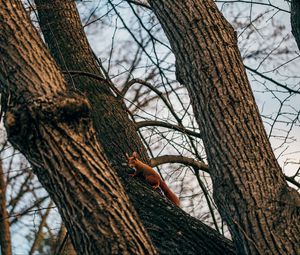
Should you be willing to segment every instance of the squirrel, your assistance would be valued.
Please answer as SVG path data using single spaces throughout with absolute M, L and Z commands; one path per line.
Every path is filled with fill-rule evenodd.
M 145 179 L 148 184 L 151 185 L 154 190 L 160 187 L 168 199 L 172 201 L 173 203 L 179 207 L 180 203 L 179 198 L 170 190 L 166 184 L 161 178 L 159 174 L 150 166 L 144 163 L 138 159 L 138 155 L 137 152 L 133 152 L 131 157 L 126 153 L 127 162 L 128 166 L 135 169 L 135 173 L 129 175 L 133 177 L 139 174 L 141 174 Z

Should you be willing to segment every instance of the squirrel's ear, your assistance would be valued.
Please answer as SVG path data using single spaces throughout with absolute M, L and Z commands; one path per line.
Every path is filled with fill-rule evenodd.
M 137 152 L 135 150 L 132 154 L 133 157 L 137 158 L 138 156 Z

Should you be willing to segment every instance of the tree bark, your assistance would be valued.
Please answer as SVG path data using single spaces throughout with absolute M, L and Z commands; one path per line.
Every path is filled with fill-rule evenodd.
M 5 178 L 3 170 L 2 160 L 0 160 L 0 238 L 1 254 L 6 255 L 12 255 L 11 237 L 10 233 L 10 229 L 9 216 L 6 207 L 7 206 L 6 201 L 6 187 Z
M 152 191 L 149 187 L 145 189 L 145 185 L 128 177 L 128 173 L 123 166 L 125 159 L 124 154 L 136 150 L 142 154 L 142 160 L 148 161 L 146 151 L 136 131 L 135 125 L 128 119 L 127 110 L 120 97 L 114 96 L 109 88 L 113 85 L 93 79 L 83 76 L 71 77 L 67 74 L 69 88 L 74 86 L 85 94 L 90 100 L 92 107 L 92 118 L 99 140 L 112 164 L 122 179 L 124 186 L 153 242 L 160 254 L 196 254 L 200 253 L 207 254 L 232 254 L 233 250 L 230 242 L 215 231 L 173 206 L 168 204 L 160 195 Z M 55 1 L 36 0 L 40 25 L 49 48 L 51 52 L 61 69 L 67 72 L 73 70 L 97 74 L 101 76 L 100 66 L 96 61 L 84 33 L 74 1 Z
M 111 164 L 117 166 L 121 166 L 125 161 L 125 153 L 130 153 L 134 151 L 138 151 L 143 160 L 148 160 L 146 149 L 136 131 L 135 125 L 128 117 L 128 112 L 122 98 L 114 93 L 117 90 L 112 90 L 113 84 L 104 76 L 102 67 L 96 60 L 83 29 L 76 5 L 74 0 L 55 0 L 50 2 L 45 0 L 35 0 L 39 18 L 39 23 L 46 42 L 53 57 L 61 70 L 65 72 L 65 76 L 69 87 L 78 89 L 85 94 L 91 103 L 92 107 L 92 117 L 94 125 L 96 128 L 98 138 Z M 98 75 L 105 80 L 101 81 L 82 75 L 70 75 L 67 71 L 82 71 Z M 126 174 L 123 169 L 119 173 L 121 176 Z
M 1 58 L 0 79 L 5 91 L 5 96 L 9 95 L 9 103 L 5 116 L 5 124 L 8 134 L 9 141 L 23 153 L 35 168 L 35 172 L 57 206 L 63 219 L 66 224 L 76 250 L 80 254 L 156 254 L 148 236 L 140 222 L 117 176 L 107 162 L 103 152 L 95 138 L 95 132 L 89 117 L 90 106 L 87 100 L 78 93 L 68 91 L 63 77 L 32 25 L 20 1 L 0 0 L 0 46 Z
M 298 0 L 291 0 L 291 21 L 292 33 L 294 36 L 297 44 L 298 46 L 299 51 L 300 49 L 300 1 Z
M 237 45 L 236 35 L 232 27 L 221 14 L 212 0 L 203 1 L 197 0 L 180 1 L 176 0 L 150 0 L 149 2 L 163 27 L 173 49 L 176 59 L 177 78 L 185 84 L 189 92 L 196 118 L 200 128 L 208 158 L 214 191 L 214 198 L 223 218 L 228 224 L 238 254 L 300 254 L 300 224 L 299 209 L 300 201 L 299 194 L 287 185 L 282 172 L 273 153 L 261 120 L 247 77 Z
M 54 252 L 55 254 L 68 255 L 77 255 L 77 254 L 72 244 L 69 234 L 68 235 L 67 230 L 65 227 L 63 223 L 62 222 L 60 230 L 57 237 L 54 247 L 53 247 L 55 252 Z

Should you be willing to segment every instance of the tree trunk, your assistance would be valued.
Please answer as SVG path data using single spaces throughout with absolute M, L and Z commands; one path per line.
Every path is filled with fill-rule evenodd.
M 298 0 L 291 0 L 291 19 L 292 33 L 294 36 L 298 46 L 299 51 L 300 49 L 300 1 Z
M 118 96 L 114 96 L 109 87 L 108 81 L 100 81 L 84 76 L 76 76 L 72 78 L 66 74 L 70 88 L 74 86 L 88 96 L 92 106 L 92 118 L 100 142 L 114 167 L 123 181 L 126 191 L 133 203 L 159 254 L 196 254 L 200 253 L 207 254 L 232 254 L 233 250 L 230 242 L 215 231 L 173 206 L 169 206 L 161 196 L 150 189 L 146 189 L 144 184 L 128 177 L 128 173 L 121 164 L 125 162 L 124 154 L 137 150 L 144 161 L 148 160 L 144 146 L 135 129 L 134 125 L 128 118 L 126 107 Z M 55 1 L 36 0 L 40 24 L 45 39 L 52 54 L 62 70 L 87 72 L 103 76 L 87 41 L 74 1 Z
M 54 248 L 55 254 L 68 255 L 77 255 L 77 254 L 72 244 L 69 234 L 68 235 L 67 230 L 65 227 L 63 223 L 62 222 L 60 230 L 58 234 L 57 239 L 53 248 Z
M 1 58 L 0 79 L 5 91 L 5 96 L 9 95 L 9 103 L 5 116 L 5 124 L 8 134 L 9 141 L 23 153 L 35 168 L 35 172 L 55 203 L 67 227 L 76 250 L 80 254 L 152 254 L 156 253 L 127 196 L 116 174 L 108 164 L 103 152 L 95 138 L 95 132 L 89 117 L 90 106 L 87 100 L 77 93 L 68 91 L 64 79 L 29 20 L 20 1 L 0 0 L 0 46 Z
M 60 68 L 65 74 L 69 88 L 73 88 L 78 89 L 86 95 L 91 103 L 92 107 L 92 117 L 94 125 L 96 128 L 98 138 L 110 163 L 116 166 L 121 166 L 125 161 L 125 153 L 130 153 L 134 151 L 138 151 L 143 160 L 148 160 L 146 149 L 136 131 L 135 125 L 128 117 L 128 112 L 122 98 L 117 95 L 115 96 L 111 89 L 112 85 L 110 81 L 106 79 L 91 49 L 82 26 L 81 22 L 74 0 L 54 0 L 50 2 L 46 0 L 35 0 L 39 18 L 39 23 L 43 33 L 46 42 L 53 57 Z M 71 71 L 80 71 L 98 75 L 103 78 L 103 81 L 81 75 L 72 75 L 67 73 Z M 122 176 L 126 174 L 123 169 L 118 173 Z
M 149 0 L 152 8 L 160 21 L 173 49 L 176 59 L 177 78 L 186 85 L 192 101 L 194 112 L 202 134 L 209 162 L 214 191 L 214 197 L 223 218 L 227 222 L 234 241 L 235 246 L 239 254 L 300 254 L 300 224 L 299 209 L 300 201 L 299 194 L 287 185 L 282 172 L 273 153 L 261 120 L 243 65 L 237 45 L 236 34 L 231 26 L 220 13 L 213 1 L 189 0 L 185 1 L 173 0 Z
M 6 187 L 5 178 L 3 170 L 2 160 L 0 160 L 0 238 L 1 254 L 6 255 L 11 255 L 12 253 L 11 240 L 10 229 L 9 216 L 6 207 Z

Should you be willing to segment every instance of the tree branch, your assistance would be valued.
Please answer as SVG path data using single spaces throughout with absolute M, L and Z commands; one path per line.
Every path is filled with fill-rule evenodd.
M 165 122 L 161 121 L 158 121 L 148 120 L 146 121 L 141 121 L 136 123 L 136 128 L 138 129 L 149 126 L 158 126 L 173 129 L 177 131 L 179 131 L 185 134 L 193 136 L 200 138 L 202 138 L 202 137 L 201 133 L 195 132 L 191 130 L 189 130 L 183 127 Z
M 129 3 L 131 3 L 135 5 L 143 7 L 147 9 L 151 10 L 151 6 L 147 4 L 140 1 L 130 0 L 125 0 Z
M 121 95 L 124 97 L 128 90 L 131 86 L 137 83 L 143 85 L 147 87 L 154 92 L 160 97 L 172 114 L 179 124 L 181 121 L 179 117 L 177 115 L 172 106 L 163 95 L 164 94 L 152 85 L 152 84 L 141 79 L 133 79 L 129 81 L 128 81 L 125 85 L 121 92 Z
M 203 162 L 195 160 L 195 159 L 178 155 L 163 155 L 165 156 L 161 156 L 154 158 L 153 157 L 150 161 L 151 166 L 154 167 L 164 164 L 169 163 L 177 163 L 182 164 L 193 167 L 194 168 L 198 170 L 201 170 L 209 174 L 210 174 L 210 170 L 208 165 Z M 286 180 L 297 187 L 300 188 L 300 183 L 298 182 L 293 178 L 286 175 L 284 175 Z
M 290 11 L 283 9 L 270 3 L 270 0 L 269 3 L 255 2 L 251 0 L 252 1 L 240 0 L 229 0 L 231 1 L 227 0 L 217 0 L 214 2 L 221 3 L 225 3 L 223 4 L 229 3 L 227 4 L 234 3 L 244 3 L 254 5 L 254 4 L 258 5 L 269 6 L 278 10 L 278 11 L 287 12 L 285 13 L 290 13 Z
M 206 164 L 200 161 L 190 158 L 182 156 L 174 155 L 163 155 L 165 156 L 161 156 L 154 158 L 153 157 L 150 161 L 151 166 L 154 167 L 165 164 L 171 163 L 175 163 L 182 164 L 188 166 L 190 166 L 196 169 L 201 170 L 209 174 L 210 174 L 209 166 Z M 292 184 L 299 188 L 300 188 L 300 183 L 298 182 L 293 178 L 286 175 L 284 175 L 285 179 Z
M 299 188 L 300 188 L 300 183 L 298 182 L 293 178 L 286 175 L 285 174 L 285 179 L 292 184 Z
M 120 96 L 120 92 L 114 85 L 110 83 L 108 79 L 104 78 L 101 76 L 93 73 L 82 71 L 70 70 L 66 70 L 68 71 L 62 71 L 63 74 L 76 75 L 86 76 L 97 80 L 100 81 L 104 82 L 111 88 L 113 92 Z
M 153 157 L 150 161 L 151 166 L 154 167 L 162 164 L 171 163 L 178 163 L 194 167 L 195 168 L 203 171 L 207 173 L 209 173 L 209 169 L 208 165 L 204 163 L 191 158 L 186 157 L 177 155 L 163 155 L 165 156 L 161 156 L 154 158 Z
M 299 90 L 295 90 L 288 87 L 289 86 L 284 85 L 261 73 L 256 70 L 251 68 L 251 67 L 244 65 L 245 68 L 250 71 L 256 74 L 269 81 L 270 81 L 280 87 L 285 89 L 286 90 L 290 93 L 293 93 L 300 94 L 300 91 Z

